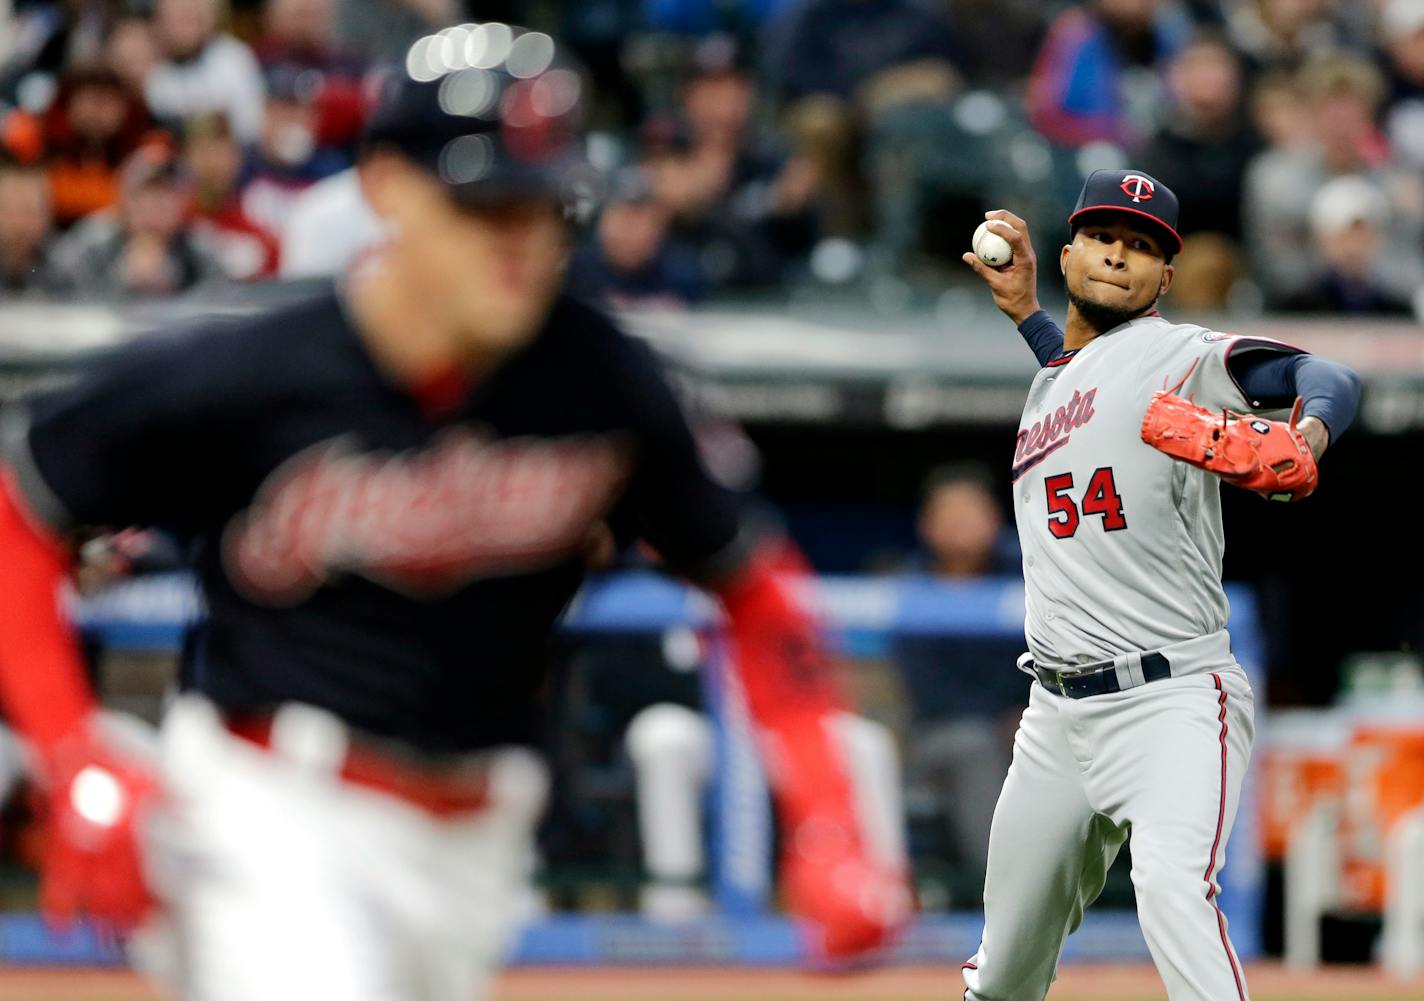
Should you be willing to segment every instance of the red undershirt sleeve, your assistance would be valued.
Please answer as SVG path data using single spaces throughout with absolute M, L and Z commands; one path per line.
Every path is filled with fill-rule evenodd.
M 61 609 L 60 594 L 71 561 L 67 548 L 28 513 L 8 467 L 0 464 L 0 700 L 16 729 L 45 752 L 80 727 L 95 707 L 76 639 Z

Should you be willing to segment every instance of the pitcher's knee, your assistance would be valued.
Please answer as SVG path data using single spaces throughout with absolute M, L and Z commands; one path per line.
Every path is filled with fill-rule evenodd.
M 1131 875 L 1139 913 L 1145 915 L 1197 906 L 1208 901 L 1208 885 L 1204 877 L 1204 870 L 1176 862 L 1159 861 L 1151 859 L 1141 860 L 1135 855 Z

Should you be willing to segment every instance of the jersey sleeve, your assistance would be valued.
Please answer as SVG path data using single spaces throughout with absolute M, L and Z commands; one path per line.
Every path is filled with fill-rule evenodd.
M 93 364 L 72 386 L 13 405 L 0 416 L 0 447 L 17 485 L 32 512 L 58 533 L 70 533 L 84 528 L 181 523 L 195 513 L 193 509 L 221 455 L 222 442 L 215 438 L 214 418 L 224 403 L 223 378 L 232 368 L 219 352 L 206 352 L 196 336 L 162 336 L 120 350 Z
M 747 496 L 717 482 L 702 459 L 687 418 L 651 351 L 644 344 L 625 337 L 626 351 L 620 366 L 621 389 L 632 406 L 634 430 L 639 439 L 639 456 L 629 494 L 638 530 L 675 571 L 694 580 L 710 584 L 733 573 L 743 565 L 762 533 L 754 524 Z
M 1273 339 L 1200 331 L 1192 337 L 1175 362 L 1177 370 L 1164 372 L 1168 389 L 1186 374 L 1186 381 L 1178 394 L 1193 397 L 1198 405 L 1213 409 L 1227 408 L 1240 412 L 1272 411 L 1278 408 L 1253 398 L 1243 389 L 1234 369 L 1241 358 L 1256 355 L 1294 355 L 1305 354 L 1301 349 Z

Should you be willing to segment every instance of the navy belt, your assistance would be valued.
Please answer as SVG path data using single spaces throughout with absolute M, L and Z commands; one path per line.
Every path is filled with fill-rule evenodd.
M 1086 664 L 1067 671 L 1057 671 L 1040 667 L 1030 659 L 1023 663 L 1047 690 L 1063 697 L 1074 699 L 1119 692 L 1134 685 L 1121 685 L 1115 662 L 1110 660 Z M 1171 677 L 1170 663 L 1161 653 L 1142 653 L 1141 662 L 1143 684 Z

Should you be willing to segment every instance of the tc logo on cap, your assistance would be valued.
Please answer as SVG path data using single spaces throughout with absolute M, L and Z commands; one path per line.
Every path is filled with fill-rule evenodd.
M 1121 190 L 1135 203 L 1150 200 L 1154 197 L 1155 185 L 1153 181 L 1139 174 L 1128 174 L 1123 180 L 1120 186 Z

